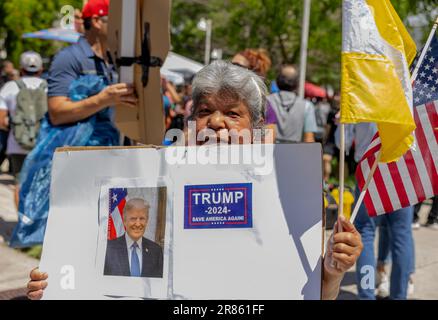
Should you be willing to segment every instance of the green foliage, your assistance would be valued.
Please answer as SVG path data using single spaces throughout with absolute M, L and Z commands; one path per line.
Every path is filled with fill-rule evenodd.
M 172 25 L 172 45 L 174 51 L 199 61 L 203 61 L 205 34 L 195 27 L 201 17 L 212 19 L 213 23 L 213 48 L 223 48 L 225 59 L 246 48 L 264 47 L 269 51 L 274 67 L 286 62 L 298 64 L 299 60 L 303 1 L 277 0 L 217 0 L 201 1 L 173 0 Z M 321 84 L 328 83 L 339 89 L 340 71 L 340 57 L 342 40 L 341 35 L 341 0 L 313 0 L 311 10 L 308 67 L 308 80 Z M 419 1 L 415 0 L 393 0 L 392 2 L 403 21 L 410 14 L 418 12 L 427 12 L 436 6 L 436 0 Z M 270 76 L 275 74 L 275 67 Z
M 274 67 L 269 77 L 274 77 L 275 67 L 285 62 L 299 64 L 302 13 L 303 1 L 277 0 L 173 0 L 171 21 L 172 29 L 172 50 L 198 61 L 203 61 L 205 46 L 205 33 L 197 28 L 197 24 L 201 17 L 212 19 L 213 23 L 212 48 L 223 48 L 224 58 L 229 58 L 239 51 L 251 47 L 262 47 L 268 50 L 272 58 Z M 34 50 L 49 58 L 64 44 L 59 42 L 33 39 L 21 39 L 22 34 L 52 27 L 55 21 L 61 18 L 60 11 L 63 5 L 70 4 L 77 8 L 81 7 L 83 0 L 0 0 L 0 39 L 5 39 L 4 45 L 10 59 L 17 63 L 20 53 L 26 50 Z M 339 85 L 341 39 L 341 0 L 313 0 L 311 12 L 308 66 L 308 79 L 319 84 L 331 83 L 336 89 Z M 429 12 L 436 7 L 436 0 L 392 0 L 393 4 L 402 19 L 413 13 L 420 12 Z
M 33 0 L 0 0 L 0 38 L 6 39 L 4 44 L 9 59 L 16 63 L 18 62 L 19 56 L 23 51 L 32 50 L 39 52 L 43 56 L 50 57 L 64 44 L 53 41 L 34 39 L 21 39 L 22 34 L 36 31 L 53 27 L 54 22 L 61 18 L 61 7 L 68 4 L 77 7 L 81 7 L 83 0 L 53 0 L 49 1 Z
M 201 17 L 209 17 L 209 6 L 197 3 L 187 3 L 187 1 L 179 0 L 174 0 L 172 3 L 171 22 L 172 30 L 171 28 L 172 38 L 172 50 L 183 55 L 198 61 L 204 61 L 205 39 L 205 33 L 197 28 L 197 24 Z

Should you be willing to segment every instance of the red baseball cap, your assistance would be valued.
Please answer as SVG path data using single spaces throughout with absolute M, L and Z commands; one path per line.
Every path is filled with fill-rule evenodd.
M 90 18 L 94 16 L 107 16 L 109 11 L 109 0 L 89 0 L 84 6 L 82 12 L 82 17 L 83 19 Z

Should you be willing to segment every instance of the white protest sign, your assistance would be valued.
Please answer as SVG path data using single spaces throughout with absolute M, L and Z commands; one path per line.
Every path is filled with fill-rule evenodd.
M 297 144 L 293 145 L 276 145 L 257 165 L 253 163 L 223 164 L 210 162 L 202 165 L 188 161 L 198 158 L 200 149 L 180 147 L 157 150 L 150 148 L 131 148 L 64 151 L 55 153 L 51 190 L 51 204 L 40 269 L 49 273 L 49 283 L 44 299 L 69 299 L 106 298 L 110 296 L 180 299 L 319 299 L 321 290 L 321 261 L 323 242 L 322 178 L 321 149 L 319 144 Z M 144 229 L 127 222 L 132 213 L 123 209 L 126 203 L 136 203 L 143 198 L 149 209 Z M 136 232 L 140 232 L 145 240 L 137 258 L 129 247 Z M 253 151 L 254 146 L 226 146 L 215 158 L 222 159 L 223 150 L 241 149 L 241 155 Z M 180 155 L 179 161 L 169 161 L 169 152 Z M 141 271 L 136 277 L 139 262 Z M 110 248 L 119 248 L 120 254 Z

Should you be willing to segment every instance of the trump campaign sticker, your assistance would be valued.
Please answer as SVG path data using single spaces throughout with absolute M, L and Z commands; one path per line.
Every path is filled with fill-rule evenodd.
M 190 229 L 222 228 L 252 228 L 252 183 L 243 183 L 241 184 L 226 184 L 204 185 L 197 185 L 185 186 L 185 206 L 184 229 Z

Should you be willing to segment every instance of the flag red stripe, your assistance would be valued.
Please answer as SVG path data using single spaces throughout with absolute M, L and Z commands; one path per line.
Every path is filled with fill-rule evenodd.
M 419 202 L 421 202 L 425 200 L 425 194 L 424 189 L 421 182 L 419 173 L 413 158 L 411 150 L 409 150 L 405 155 L 404 157 L 412 183 L 413 185 Z
M 366 152 L 363 157 L 363 159 L 368 158 L 375 155 L 379 150 L 380 152 L 381 147 L 381 143 L 379 143 L 379 144 L 372 148 L 366 151 Z
M 379 168 L 378 165 L 373 176 L 377 190 L 383 206 L 385 212 L 390 212 L 394 211 L 388 192 L 384 183 L 384 181 Z M 375 160 L 374 161 L 375 157 L 373 157 L 374 159 L 368 158 L 368 162 L 370 167 L 371 168 Z
M 397 166 L 396 162 L 392 162 L 387 164 L 389 170 L 399 199 L 402 207 L 406 207 L 410 205 L 409 199 L 406 192 L 403 181 Z
M 108 229 L 108 239 L 111 240 L 116 239 L 117 237 L 115 228 L 113 220 L 111 215 L 109 216 Z
M 123 212 L 126 202 L 126 198 L 124 198 L 119 202 L 118 207 L 120 214 L 122 222 L 123 220 Z
M 417 140 L 418 146 L 418 150 L 420 150 L 422 155 L 423 160 L 426 167 L 427 174 L 432 185 L 434 194 L 438 194 L 438 186 L 431 182 L 438 181 L 438 176 L 435 167 L 434 161 L 428 145 L 427 139 L 424 133 L 423 125 L 420 119 L 416 108 L 414 112 L 414 116 L 417 127 L 415 133 Z
M 363 201 L 367 210 L 369 216 L 376 216 L 376 211 L 369 192 L 367 191 L 365 194 L 364 201 Z M 356 178 L 361 191 L 362 190 L 365 184 L 365 179 L 361 166 L 361 162 L 357 167 L 356 174 Z
M 438 144 L 438 114 L 437 110 L 438 105 L 438 101 L 434 101 L 436 102 L 427 103 L 426 105 L 426 109 L 431 125 L 435 138 L 435 140 Z M 437 195 L 438 193 L 435 191 L 438 187 L 438 179 L 434 180 L 432 180 L 433 188 L 435 195 Z
M 435 137 L 437 144 L 438 142 L 438 116 L 437 109 L 435 105 L 436 104 L 438 104 L 438 101 L 434 102 L 428 103 L 426 105 L 426 109 Z

